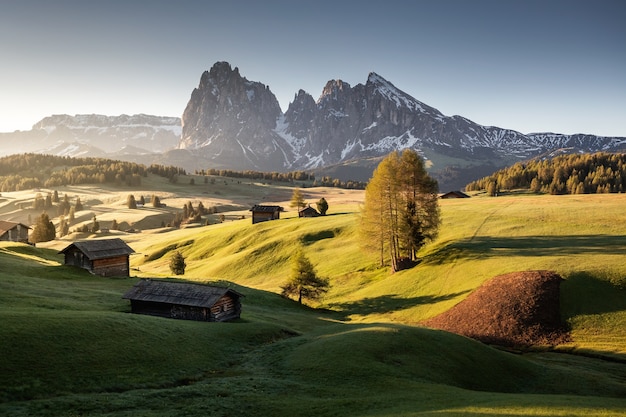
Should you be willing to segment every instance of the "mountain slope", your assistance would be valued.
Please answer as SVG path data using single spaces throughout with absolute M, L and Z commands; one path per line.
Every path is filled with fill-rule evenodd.
M 441 170 L 451 165 L 466 166 L 488 165 L 497 167 L 558 149 L 568 148 L 570 152 L 618 151 L 626 148 L 626 138 L 599 137 L 592 135 L 565 135 L 550 133 L 523 134 L 513 130 L 480 125 L 460 116 L 448 116 L 410 96 L 376 73 L 370 73 L 366 83 L 353 86 L 341 80 L 329 80 L 317 101 L 307 92 L 300 90 L 283 115 L 275 98 L 265 85 L 245 79 L 226 62 L 219 62 L 201 76 L 200 85 L 193 92 L 182 119 L 184 133 L 179 147 L 204 154 L 215 164 L 235 167 L 239 169 L 318 169 L 333 165 L 383 156 L 394 150 L 415 149 L 434 164 L 434 170 Z

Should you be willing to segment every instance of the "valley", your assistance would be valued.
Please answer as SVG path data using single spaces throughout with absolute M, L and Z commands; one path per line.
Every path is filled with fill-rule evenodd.
M 0 415 L 23 416 L 83 415 L 88 416 L 248 415 L 393 416 L 459 415 L 606 416 L 626 415 L 626 267 L 623 261 L 626 248 L 625 194 L 570 195 L 556 196 L 514 192 L 496 198 L 474 193 L 470 199 L 441 200 L 442 224 L 438 238 L 420 251 L 421 264 L 393 274 L 379 266 L 360 243 L 357 219 L 364 191 L 213 177 L 180 176 L 176 184 L 150 173 L 139 185 L 64 186 L 57 189 L 60 196 L 80 197 L 84 209 L 77 212 L 68 236 L 34 246 L 0 242 L 0 381 Z M 490 279 L 503 274 L 534 270 L 552 270 L 564 279 L 560 287 L 560 314 L 571 338 L 565 343 L 520 349 L 503 349 L 422 325 L 423 321 L 448 311 Z M 203 323 L 130 314 L 129 302 L 120 297 L 140 278 L 170 279 L 226 285 L 244 294 L 241 320 L 228 323 Z M 58 252 L 74 240 L 113 237 L 120 237 L 136 252 L 130 257 L 131 278 L 102 278 L 64 264 Z M 301 247 L 320 275 L 328 278 L 332 287 L 322 300 L 303 306 L 278 295 L 291 270 L 290 258 Z M 1 219 L 25 223 L 39 214 L 30 207 L 37 193 L 53 192 L 52 188 L 0 194 Z M 322 196 L 329 202 L 328 216 L 301 219 L 289 205 L 294 185 L 301 186 L 305 200 L 313 205 Z M 218 210 L 180 228 L 164 226 L 188 201 Z M 286 208 L 280 219 L 252 225 L 249 209 L 255 204 L 276 204 Z M 164 206 L 129 209 L 126 204 L 129 193 L 136 197 L 157 195 Z M 167 265 L 173 249 L 182 252 L 188 266 L 183 276 L 173 276 Z M 101 230 L 95 233 L 73 231 L 97 217 Z M 109 229 L 114 219 L 119 230 Z

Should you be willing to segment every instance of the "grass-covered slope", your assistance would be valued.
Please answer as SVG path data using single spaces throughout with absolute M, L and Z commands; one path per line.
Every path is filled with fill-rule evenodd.
M 2 243 L 0 251 L 0 415 L 29 416 L 86 415 L 92 416 L 253 415 L 300 416 L 551 415 L 626 416 L 625 345 L 626 305 L 623 258 L 626 249 L 623 195 L 603 196 L 545 197 L 523 196 L 442 201 L 443 225 L 439 239 L 423 250 L 423 262 L 414 269 L 393 274 L 376 266 L 359 245 L 356 214 L 352 211 L 314 219 L 288 218 L 256 225 L 244 220 L 165 233 L 144 233 L 125 236 L 137 253 L 130 260 L 135 276 L 169 277 L 168 258 L 177 247 L 189 263 L 185 275 L 177 278 L 193 281 L 215 281 L 244 293 L 242 319 L 231 323 L 198 323 L 129 314 L 129 304 L 120 297 L 138 278 L 117 279 L 94 277 L 82 270 L 62 266 L 57 250 Z M 552 269 L 566 279 L 561 286 L 561 315 L 571 328 L 572 342 L 556 349 L 586 355 L 582 356 L 547 351 L 513 355 L 458 335 L 415 325 L 452 307 L 493 276 L 526 269 Z M 277 296 L 276 292 L 290 274 L 290 255 L 301 246 L 320 274 L 329 278 L 333 288 L 316 310 Z

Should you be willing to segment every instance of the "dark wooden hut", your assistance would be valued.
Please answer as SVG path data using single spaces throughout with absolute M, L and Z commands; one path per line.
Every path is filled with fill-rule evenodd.
M 201 284 L 194 284 L 159 280 L 141 279 L 134 287 L 124 294 L 123 298 L 130 300 L 132 313 L 150 315 L 170 318 L 201 321 L 217 322 L 226 321 L 239 318 L 241 313 L 241 304 L 240 299 L 243 295 L 232 289 Z
M 440 195 L 439 198 L 443 199 L 458 198 L 470 198 L 470 196 L 460 191 L 451 191 Z
M 280 212 L 283 211 L 283 207 L 279 206 L 269 205 L 254 205 L 250 210 L 252 213 L 252 225 L 260 222 L 278 219 L 280 218 Z
M 25 224 L 6 221 L 0 221 L 0 241 L 11 241 L 24 243 L 28 243 L 28 235 L 31 228 Z
M 309 206 L 303 209 L 299 210 L 298 214 L 299 216 L 300 217 L 316 217 L 320 216 L 320 213 L 314 208 L 309 205 Z
M 124 241 L 118 238 L 112 239 L 97 239 L 74 242 L 59 252 L 64 254 L 65 258 L 65 265 L 77 266 L 86 269 L 95 275 L 108 276 L 129 276 L 129 255 L 135 252 Z

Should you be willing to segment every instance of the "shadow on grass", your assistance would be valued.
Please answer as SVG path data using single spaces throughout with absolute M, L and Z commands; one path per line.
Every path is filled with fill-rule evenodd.
M 367 298 L 353 302 L 337 303 L 330 304 L 329 308 L 339 312 L 345 319 L 351 315 L 362 315 L 386 313 L 403 310 L 419 305 L 431 304 L 452 299 L 467 293 L 468 291 L 464 291 L 440 296 L 424 296 L 405 298 L 394 294 L 371 298 Z
M 427 264 L 441 264 L 461 258 L 466 259 L 479 259 L 488 257 L 529 256 L 546 256 L 592 254 L 616 254 L 620 255 L 626 253 L 626 237 L 611 235 L 565 235 L 561 236 L 543 236 L 501 237 L 478 236 L 458 241 L 444 246 L 425 257 L 423 261 Z
M 597 277 L 587 272 L 581 272 L 570 275 L 560 286 L 561 295 L 561 308 L 566 320 L 579 315 L 593 315 L 621 311 L 626 310 L 626 289 L 621 285 L 617 285 L 609 281 Z

